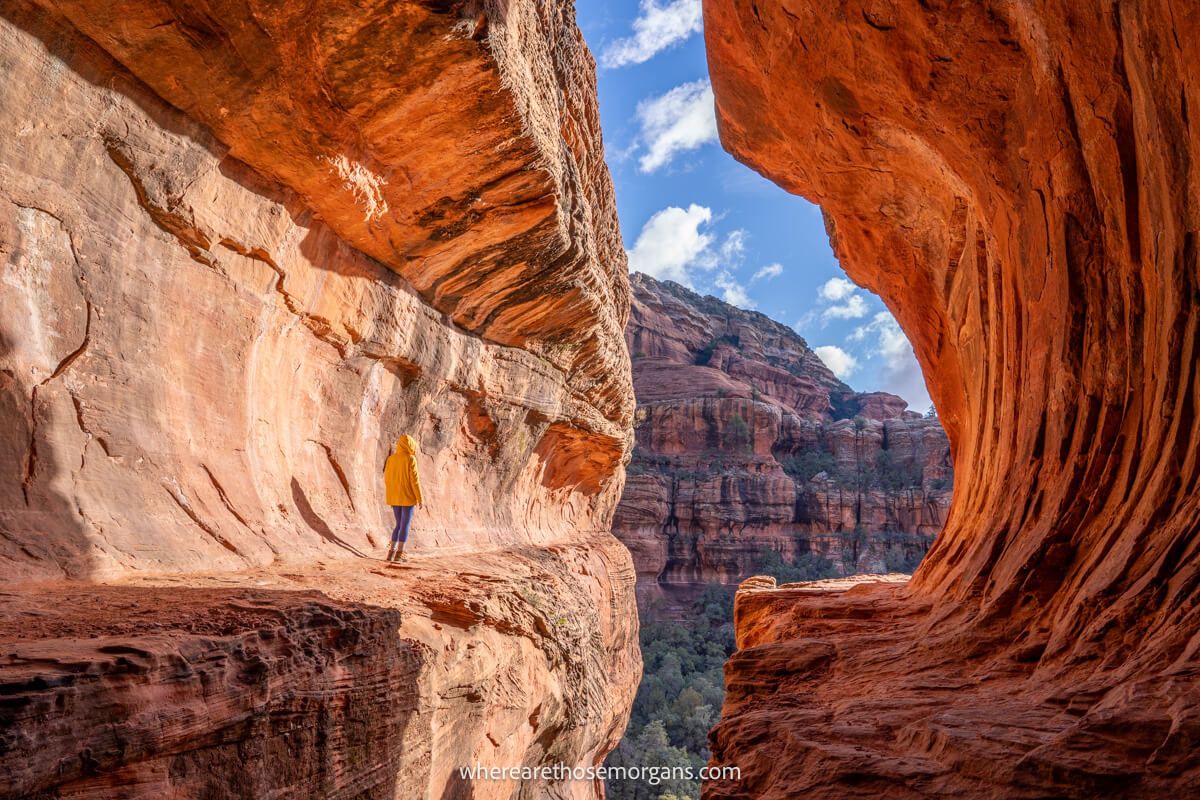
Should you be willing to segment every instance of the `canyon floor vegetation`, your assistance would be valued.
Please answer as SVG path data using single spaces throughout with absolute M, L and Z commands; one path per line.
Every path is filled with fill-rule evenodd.
M 724 663 L 734 651 L 733 600 L 735 587 L 710 582 L 683 613 L 676 616 L 659 603 L 649 602 L 640 609 L 641 621 L 640 640 L 644 669 L 625 736 L 606 762 L 610 766 L 639 767 L 687 767 L 694 776 L 709 761 L 708 732 L 717 720 L 724 697 Z M 837 577 L 841 574 L 834 562 L 815 553 L 806 553 L 790 561 L 771 548 L 763 548 L 756 562 L 757 573 L 774 576 L 779 583 L 810 581 Z M 608 781 L 606 794 L 610 800 L 697 800 L 700 796 L 699 780 L 667 780 L 655 786 L 640 780 Z M 889 572 L 914 572 L 924 553 L 915 554 L 893 544 L 885 555 Z

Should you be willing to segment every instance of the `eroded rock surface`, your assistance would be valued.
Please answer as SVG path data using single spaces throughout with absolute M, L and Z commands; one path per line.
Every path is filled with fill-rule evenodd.
M 57 601 L 37 605 L 49 620 L 38 637 L 12 633 L 0 674 L 22 686 L 20 700 L 5 706 L 5 731 L 29 762 L 6 776 L 2 796 L 107 796 L 126 778 L 137 779 L 128 796 L 205 796 L 204 763 L 219 771 L 237 753 L 259 783 L 208 787 L 240 796 L 510 796 L 507 784 L 452 785 L 450 762 L 470 755 L 492 765 L 598 762 L 619 736 L 638 676 L 631 562 L 609 531 L 631 435 L 633 400 L 622 332 L 628 307 L 626 269 L 597 119 L 593 67 L 567 2 L 334 4 L 14 2 L 0 4 L 0 401 L 0 573 L 7 593 L 35 592 L 30 581 L 105 582 L 111 589 L 62 588 L 104 618 L 106 599 L 154 574 L 161 583 L 229 572 L 217 586 L 273 585 L 289 574 L 288 593 L 319 588 L 337 597 L 337 609 L 313 611 L 308 598 L 266 597 L 267 628 L 258 618 L 212 634 L 188 632 L 206 597 L 185 608 L 155 588 L 156 634 L 132 626 L 103 647 L 56 633 Z M 382 464 L 396 437 L 415 436 L 426 490 L 409 551 L 450 557 L 419 577 L 376 585 L 351 577 L 384 549 L 391 515 L 383 501 Z M 311 691 L 315 699 L 298 712 L 316 721 L 326 708 L 364 709 L 393 696 L 427 734 L 358 750 L 364 731 L 302 734 L 296 774 L 261 767 L 278 745 L 270 720 Z M 201 661 L 208 676 L 261 694 L 209 710 L 184 665 Z M 451 619 L 429 644 L 422 601 L 435 587 Z M 595 787 L 532 782 L 522 796 L 594 796 Z M 261 663 L 238 666 L 220 654 L 263 639 Z M 599 613 L 579 637 L 552 621 L 578 612 Z M 370 733 L 401 730 L 393 711 L 361 717 Z M 315 563 L 339 563 L 343 585 L 322 584 Z M 454 662 L 485 651 L 488 678 Z M 479 569 L 499 601 L 474 600 Z M 148 732 L 140 713 L 180 726 Z M 393 658 L 407 666 L 386 679 L 379 667 Z
M 1200 789 L 1197 588 L 1200 518 L 1198 193 L 1200 75 L 1188 46 L 1200 33 L 1200 7 L 1154 0 L 1121 3 L 860 1 L 764 3 L 706 0 L 705 29 L 722 142 L 733 154 L 782 186 L 821 204 L 838 254 L 851 277 L 881 294 L 913 341 L 953 449 L 957 490 L 945 528 L 909 587 L 880 586 L 811 596 L 783 590 L 748 593 L 738 600 L 741 650 L 729 667 L 730 695 L 713 740 L 716 759 L 743 763 L 744 784 L 709 786 L 708 797 L 1162 797 L 1187 795 Z
M 6 207 L 0 235 L 7 262 L 4 294 L 5 402 L 17 430 L 3 439 L 4 557 L 15 574 L 111 575 L 137 569 L 241 567 L 338 551 L 337 540 L 361 549 L 386 519 L 378 473 L 398 432 L 417 437 L 430 491 L 417 542 L 439 547 L 556 538 L 578 529 L 606 530 L 633 409 L 621 336 L 627 302 L 624 263 L 596 126 L 590 62 L 566 8 L 516 4 L 503 19 L 537 11 L 552 16 L 540 57 L 575 69 L 537 111 L 578 132 L 575 146 L 547 153 L 522 134 L 517 98 L 492 90 L 492 103 L 509 103 L 507 127 L 450 108 L 440 150 L 493 148 L 457 135 L 467 125 L 524 149 L 513 179 L 544 181 L 539 208 L 501 186 L 485 198 L 486 173 L 471 171 L 461 182 L 406 150 L 393 164 L 397 182 L 409 163 L 430 169 L 442 197 L 426 207 L 422 194 L 407 190 L 373 218 L 348 198 L 339 211 L 313 203 L 297 188 L 267 179 L 304 166 L 324 176 L 323 154 L 264 147 L 278 160 L 247 164 L 234 144 L 168 106 L 54 13 L 9 3 L 3 41 L 7 62 L 1 162 Z M 377 252 L 339 226 L 356 215 L 366 228 L 410 247 L 474 249 L 460 269 L 482 280 L 484 250 L 518 254 L 538 313 L 524 319 L 520 348 L 487 326 L 462 322 L 461 307 L 473 296 L 481 318 L 505 319 L 511 294 L 494 289 L 454 289 L 452 303 L 404 276 L 438 278 L 427 259 Z M 387 74 L 379 101 L 404 106 L 418 77 L 391 65 L 388 47 L 415 54 L 425 40 L 451 49 L 441 66 L 500 78 L 492 44 L 467 37 L 459 13 L 425 10 L 422 17 L 395 21 L 397 41 L 362 18 L 354 30 L 380 47 L 352 76 Z M 193 65 L 208 91 L 258 92 L 273 125 L 304 129 L 270 88 L 217 59 L 224 37 L 258 32 L 263 16 L 245 9 L 203 36 L 164 5 L 162 26 L 114 22 L 111 34 L 139 31 L 152 43 L 200 48 L 205 66 Z M 111 46 L 136 74 L 174 86 L 187 84 L 185 53 L 164 62 Z M 518 217 L 546 234 L 531 251 L 508 246 L 519 236 L 489 217 Z M 315 14 L 310 21 L 347 57 L 349 32 Z M 269 62 L 287 42 L 282 34 L 248 49 Z M 247 122 L 255 117 L 231 101 L 209 111 Z M 393 136 L 429 120 L 393 114 Z M 602 377 L 574 368 L 581 347 L 600 348 L 585 358 Z M 477 221 L 448 230 L 443 218 L 456 209 Z M 344 126 L 366 125 L 348 107 L 330 118 Z M 440 93 L 456 91 L 452 73 L 432 83 Z M 420 230 L 401 224 L 412 216 L 427 219 Z M 339 193 L 312 192 L 328 205 Z M 558 309 L 557 292 L 575 304 Z M 164 88 L 167 100 L 191 108 Z
M 133 576 L 119 584 L 48 583 L 0 596 L 0 752 L 0 796 L 93 798 L 158 797 L 515 797 L 590 798 L 597 794 L 591 783 L 470 779 L 459 768 L 547 763 L 590 765 L 602 761 L 624 730 L 627 711 L 618 701 L 635 690 L 638 674 L 636 620 L 593 575 L 607 575 L 620 585 L 616 597 L 631 596 L 633 576 L 621 544 L 607 537 L 586 539 L 554 550 L 527 546 L 487 554 L 469 566 L 459 557 L 430 556 L 404 568 L 342 560 L 308 565 L 301 571 L 258 570 L 239 575 Z
M 708 582 L 734 583 L 754 573 L 766 549 L 776 551 L 786 564 L 809 552 L 830 559 L 842 572 L 886 571 L 885 556 L 893 547 L 917 561 L 942 526 L 950 501 L 953 479 L 948 442 L 938 422 L 908 410 L 903 399 L 886 393 L 857 393 L 835 377 L 799 335 L 786 326 L 674 284 L 635 273 L 631 315 L 626 334 L 633 360 L 636 398 L 636 444 L 613 531 L 633 552 L 643 596 L 683 599 Z

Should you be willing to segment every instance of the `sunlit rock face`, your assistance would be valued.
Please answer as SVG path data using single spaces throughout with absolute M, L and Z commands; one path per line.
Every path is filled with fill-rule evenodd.
M 622 332 L 629 307 L 626 267 L 600 136 L 592 63 L 567 2 L 342 4 L 14 1 L 0 7 L 0 399 L 7 426 L 0 438 L 0 578 L 7 586 L 44 578 L 170 584 L 180 591 L 234 583 L 339 593 L 352 634 L 330 635 L 328 616 L 274 594 L 260 601 L 279 613 L 245 614 L 211 635 L 298 643 L 263 645 L 254 698 L 200 712 L 205 688 L 173 659 L 213 661 L 225 646 L 193 642 L 188 610 L 170 607 L 171 591 L 149 595 L 159 617 L 103 634 L 103 642 L 18 623 L 4 630 L 4 684 L 25 699 L 4 709 L 5 752 L 41 752 L 0 782 L 18 797 L 45 791 L 100 797 L 135 771 L 143 795 L 222 793 L 384 797 L 397 785 L 452 797 L 452 764 L 596 763 L 620 736 L 638 674 L 632 564 L 609 530 L 632 437 L 633 394 Z M 290 708 L 280 695 L 312 693 L 314 718 L 344 702 L 397 653 L 406 653 L 399 687 L 376 686 L 374 700 L 402 702 L 427 729 L 401 753 L 296 745 L 297 773 L 263 771 L 255 786 L 208 786 L 195 770 L 249 769 L 275 752 L 261 743 L 286 731 L 243 722 Z M 399 435 L 416 437 L 425 495 L 408 549 L 434 565 L 368 577 L 392 527 L 380 473 Z M 119 744 L 83 756 L 87 731 L 103 718 Z M 525 796 L 593 796 L 590 783 L 555 787 L 532 781 Z M 127 670 L 121 703 L 104 705 L 108 663 Z M 158 728 L 135 710 L 156 715 L 197 714 L 180 732 Z M 12 613 L 32 619 L 57 605 L 33 595 Z M 480 782 L 473 797 L 510 797 L 513 784 Z M 187 752 L 193 767 L 176 769 L 163 754 Z M 272 659 L 303 650 L 291 668 Z
M 568 7 L 524 2 L 476 19 L 411 3 L 376 9 L 229 6 L 202 14 L 187 4 L 67 3 L 8 12 L 4 126 L 5 249 L 11 263 L 3 294 L 7 392 L 16 429 L 5 440 L 6 555 L 19 571 L 95 575 L 140 568 L 234 567 L 336 550 L 304 517 L 306 504 L 333 532 L 361 548 L 386 517 L 378 473 L 399 432 L 416 436 L 429 489 L 421 542 L 438 547 L 541 539 L 608 527 L 633 406 L 621 333 L 628 305 L 624 260 L 596 119 L 593 68 Z M 270 548 L 281 527 L 295 531 L 288 547 Z M 186 538 L 163 537 L 163 525 L 190 531 Z
M 886 571 L 886 552 L 894 546 L 916 561 L 940 529 L 950 502 L 953 478 L 947 439 L 937 421 L 907 410 L 903 399 L 887 393 L 857 393 L 834 376 L 798 334 L 766 316 L 699 295 L 675 283 L 635 273 L 631 314 L 626 336 L 633 359 L 636 398 L 636 444 L 613 529 L 634 555 L 642 597 L 675 606 L 711 582 L 734 583 L 755 573 L 766 551 L 775 551 L 787 563 L 809 553 L 830 559 L 838 572 Z
M 844 797 L 850 792 L 918 797 L 1164 797 L 1197 789 L 1196 617 L 1200 463 L 1197 401 L 1200 282 L 1197 259 L 1200 77 L 1188 45 L 1200 34 L 1200 7 L 1150 0 L 1104 5 L 1057 2 L 1003 3 L 707 0 L 705 30 L 722 143 L 734 155 L 787 189 L 822 204 L 837 253 L 851 278 L 879 292 L 909 335 L 950 438 L 956 473 L 956 496 L 944 531 L 908 588 L 877 586 L 812 597 L 760 590 L 739 601 L 739 635 L 747 649 L 730 666 L 731 695 L 714 738 L 716 758 L 747 764 L 745 784 L 709 786 L 708 797 Z

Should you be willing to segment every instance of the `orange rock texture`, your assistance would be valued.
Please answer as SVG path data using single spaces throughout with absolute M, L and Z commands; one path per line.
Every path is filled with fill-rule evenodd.
M 77 582 L 6 588 L 0 600 L 0 798 L 270 797 L 321 798 L 514 797 L 597 798 L 592 783 L 473 779 L 459 768 L 599 764 L 622 735 L 639 670 L 628 554 L 610 536 L 544 548 L 525 546 L 481 555 L 468 566 L 459 556 L 430 556 L 402 569 L 344 559 L 293 570 L 260 569 L 237 574 L 137 575 L 105 585 Z M 612 576 L 616 590 L 594 576 Z
M 1200 36 L 1200 6 L 1153 0 L 1102 4 L 861 0 L 763 2 L 705 0 L 706 37 L 722 142 L 735 156 L 786 188 L 821 203 L 838 256 L 853 279 L 880 293 L 910 336 L 951 441 L 957 489 L 945 529 L 908 588 L 882 585 L 811 595 L 757 588 L 738 600 L 740 652 L 729 665 L 730 697 L 713 739 L 715 759 L 743 763 L 744 784 L 708 786 L 707 797 L 1158 797 L 1187 795 L 1200 789 L 1197 602 L 1200 598 L 1200 329 L 1200 127 L 1200 81 L 1191 44 Z
M 631 549 L 639 575 L 639 594 L 648 599 L 685 600 L 709 582 L 735 583 L 755 573 L 766 549 L 778 552 L 787 563 L 809 552 L 829 559 L 844 572 L 883 572 L 888 549 L 894 546 L 916 561 L 941 527 L 951 499 L 952 474 L 948 442 L 938 422 L 906 409 L 903 399 L 886 393 L 858 393 L 837 379 L 797 333 L 757 312 L 743 310 L 672 283 L 636 273 L 631 279 L 633 298 L 626 336 L 632 356 L 636 398 L 636 442 L 613 532 Z
M 20 698 L 2 709 L 6 758 L 0 796 L 111 796 L 112 786 L 135 774 L 138 796 L 439 796 L 509 797 L 514 787 L 499 781 L 461 787 L 450 765 L 596 764 L 619 738 L 638 677 L 632 562 L 609 531 L 632 435 L 633 394 L 622 333 L 629 306 L 625 260 L 597 120 L 593 65 L 567 2 L 349 4 L 11 1 L 0 6 L 0 406 L 0 574 L 6 590 L 32 599 L 11 605 L 0 677 Z M 94 604 L 97 621 L 117 613 L 73 583 L 45 602 L 33 580 L 148 586 L 154 579 L 180 593 L 243 585 L 327 591 L 343 611 L 315 611 L 279 592 L 252 601 L 263 608 L 214 633 L 190 623 L 207 601 L 172 609 L 173 592 L 147 589 L 154 629 L 35 624 L 66 604 Z M 367 705 L 401 702 L 427 730 L 422 739 L 349 752 L 309 733 L 290 739 L 297 772 L 257 769 L 274 756 L 272 710 L 293 695 L 311 718 L 363 700 L 356 674 L 372 676 L 398 652 L 404 663 Z M 426 502 L 417 512 L 409 552 L 439 559 L 437 568 L 355 579 L 383 549 L 392 523 L 383 495 L 382 464 L 399 434 L 416 437 Z M 208 636 L 254 639 L 262 655 L 237 667 Z M 210 681 L 228 680 L 258 695 L 204 709 Z M 594 797 L 592 785 L 529 783 L 526 796 Z M 262 773 L 256 785 L 207 784 L 229 769 Z M 106 744 L 87 744 L 99 724 L 113 726 Z M 126 700 L 105 695 L 111 671 Z M 143 714 L 182 722 L 166 731 Z M 182 772 L 168 762 L 187 751 Z

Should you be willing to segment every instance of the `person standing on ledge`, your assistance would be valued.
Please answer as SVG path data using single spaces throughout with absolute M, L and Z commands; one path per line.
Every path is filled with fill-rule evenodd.
M 422 503 L 422 493 L 416 457 L 418 446 L 413 437 L 404 435 L 397 441 L 395 449 L 385 463 L 384 474 L 386 501 L 393 509 L 395 520 L 387 561 L 398 562 L 403 558 L 404 550 L 415 508 Z

